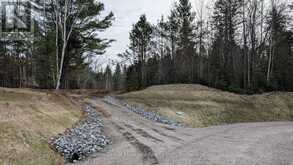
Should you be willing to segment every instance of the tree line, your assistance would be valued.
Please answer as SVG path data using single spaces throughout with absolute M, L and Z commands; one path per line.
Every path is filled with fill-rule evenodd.
M 114 19 L 113 13 L 103 13 L 105 7 L 103 3 L 93 0 L 47 0 L 43 1 L 37 0 L 33 0 L 26 3 L 15 1 L 12 13 L 19 15 L 23 14 L 19 8 L 28 8 L 33 23 L 33 38 L 22 38 L 18 39 L 12 38 L 8 39 L 1 35 L 0 41 L 0 87 L 22 87 L 45 88 L 53 88 L 57 89 L 64 88 L 96 88 L 102 86 L 98 79 L 98 75 L 93 69 L 92 65 L 95 57 L 104 53 L 106 49 L 113 40 L 100 38 L 98 34 L 111 26 Z M 18 32 L 19 36 L 24 33 L 15 28 L 8 32 Z M 2 18 L 1 23 L 2 32 L 6 28 Z
M 124 86 L 127 91 L 141 89 L 152 85 L 176 83 L 198 83 L 230 91 L 242 93 L 252 93 L 276 90 L 293 91 L 293 27 L 291 18 L 293 9 L 293 5 L 279 0 L 216 0 L 213 5 L 212 14 L 207 17 L 203 11 L 206 11 L 205 7 L 199 3 L 196 4 L 197 12 L 194 12 L 190 0 L 178 0 L 173 6 L 169 16 L 165 17 L 163 15 L 155 26 L 148 22 L 146 15 L 142 15 L 137 22 L 133 26 L 129 36 L 130 40 L 129 48 L 123 53 L 118 55 L 128 63 L 124 73 Z
M 190 0 L 179 0 L 175 2 L 168 16 L 162 16 L 154 26 L 149 22 L 146 15 L 142 15 L 133 26 L 129 36 L 130 42 L 128 49 L 118 55 L 122 60 L 115 67 L 111 66 L 101 70 L 96 70 L 93 62 L 96 56 L 103 54 L 113 40 L 100 38 L 99 33 L 110 27 L 114 19 L 113 13 L 101 14 L 104 10 L 104 4 L 94 0 L 49 0 L 43 2 L 36 0 L 30 2 L 34 23 L 34 39 L 8 40 L 1 36 L 0 45 L 0 86 L 7 87 L 62 88 L 97 88 L 109 90 L 137 90 L 153 85 L 176 83 L 197 83 L 226 90 L 243 93 L 252 93 L 276 90 L 293 91 L 293 85 L 293 31 L 292 18 L 293 5 L 281 0 L 215 0 L 212 9 L 208 9 L 203 5 L 203 1 L 196 3 L 194 9 Z M 207 14 L 208 10 L 212 14 Z

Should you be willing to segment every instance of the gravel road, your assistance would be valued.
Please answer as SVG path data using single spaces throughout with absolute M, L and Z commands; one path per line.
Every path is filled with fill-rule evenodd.
M 110 136 L 113 141 L 113 145 L 108 149 L 102 153 L 100 153 L 89 159 L 77 164 L 84 165 L 149 165 L 153 164 L 168 165 L 293 165 L 293 122 L 252 123 L 238 124 L 205 128 L 175 128 L 148 120 L 140 116 L 121 107 L 104 103 L 101 99 L 91 100 L 92 105 L 111 114 L 111 117 L 103 119 L 106 133 Z

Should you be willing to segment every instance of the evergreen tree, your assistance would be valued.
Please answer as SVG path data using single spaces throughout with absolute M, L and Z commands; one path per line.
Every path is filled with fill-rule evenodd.
M 171 58 L 174 59 L 176 54 L 177 45 L 176 43 L 178 35 L 178 25 L 176 15 L 176 11 L 177 10 L 173 9 L 172 8 L 170 16 L 167 18 L 169 19 L 167 23 L 167 32 L 168 32 L 167 36 L 170 42 L 171 54 Z
M 293 40 L 292 32 L 288 31 L 286 26 L 288 19 L 284 12 L 285 8 L 284 4 L 278 4 L 272 3 L 272 7 L 267 21 L 269 26 L 270 32 L 270 47 L 268 59 L 267 81 L 268 85 L 273 87 L 277 89 L 284 90 L 293 89 L 292 80 L 292 72 L 293 68 L 292 53 L 292 45 L 293 47 L 292 38 Z
M 106 69 L 104 74 L 105 80 L 105 88 L 107 91 L 111 91 L 113 88 L 112 72 L 112 71 L 109 65 L 106 67 Z
M 122 77 L 121 68 L 119 64 L 116 64 L 116 68 L 114 73 L 113 76 L 113 89 L 116 90 L 121 90 Z
M 146 86 L 146 76 L 145 65 L 146 59 L 148 55 L 148 52 L 151 41 L 152 34 L 153 30 L 151 25 L 147 20 L 146 16 L 145 15 L 141 15 L 143 16 L 140 16 L 139 21 L 134 25 L 133 26 L 132 30 L 130 33 L 130 47 L 137 58 L 138 62 L 137 65 L 139 65 L 139 87 L 141 88 Z
M 98 1 L 92 0 L 54 0 L 50 1 L 46 1 L 45 3 L 49 3 L 47 12 L 51 12 L 46 15 L 48 20 L 52 20 L 53 24 L 50 26 L 55 27 L 56 39 L 56 58 L 57 72 L 56 89 L 60 88 L 62 84 L 62 79 L 64 82 L 65 72 L 65 62 L 70 60 L 67 59 L 71 51 L 68 46 L 70 45 L 70 40 L 73 38 L 81 41 L 80 47 L 77 48 L 80 50 L 77 50 L 80 55 L 87 55 L 90 57 L 103 54 L 105 50 L 109 45 L 112 40 L 104 39 L 98 37 L 97 32 L 100 32 L 110 27 L 114 18 L 114 16 L 112 12 L 105 16 L 101 16 L 101 12 L 104 11 L 104 4 Z
M 139 84 L 140 84 L 139 70 L 139 68 L 140 70 L 139 65 L 136 64 L 129 66 L 127 70 L 126 77 L 126 90 L 128 91 L 139 90 L 141 88 Z
M 178 38 L 177 43 L 178 47 L 176 51 L 175 63 L 177 75 L 176 76 L 178 80 L 178 82 L 193 82 L 195 79 L 196 75 L 194 72 L 196 64 L 195 63 L 196 59 L 195 56 L 195 52 L 194 31 L 193 33 L 194 27 L 194 19 L 195 13 L 192 12 L 192 8 L 191 4 L 189 0 L 179 0 L 179 3 L 175 5 L 176 11 L 176 21 L 178 29 Z
M 212 80 L 213 83 L 217 83 L 218 86 L 227 87 L 237 85 L 234 81 L 236 79 L 234 75 L 235 68 L 234 70 L 235 63 L 233 55 L 237 50 L 237 45 L 235 41 L 235 33 L 237 29 L 238 19 L 240 12 L 241 6 L 241 2 L 238 0 L 234 1 L 228 0 L 217 0 L 215 4 L 212 23 L 213 23 L 215 30 L 215 34 L 212 48 L 214 53 L 211 57 L 217 59 L 212 59 L 211 68 L 215 69 L 211 71 L 213 75 L 211 76 L 217 79 L 217 81 Z
M 40 74 L 37 74 L 36 79 L 40 87 L 47 87 L 58 86 L 64 88 L 77 87 L 78 75 L 80 75 L 75 73 L 81 73 L 87 70 L 89 64 L 85 61 L 92 61 L 91 59 L 98 55 L 105 53 L 105 50 L 113 40 L 99 38 L 97 33 L 106 29 L 111 26 L 114 17 L 112 12 L 105 16 L 101 16 L 101 13 L 104 9 L 104 4 L 100 2 L 96 2 L 95 0 L 89 0 L 83 1 L 75 0 L 71 1 L 51 0 L 42 2 L 38 0 L 34 8 L 39 15 L 41 19 L 36 20 L 37 28 L 37 36 L 39 36 L 34 44 L 34 56 L 37 62 L 36 71 Z M 67 15 L 66 21 L 60 18 Z M 46 62 L 46 66 L 39 62 Z M 64 36 L 66 37 L 64 42 Z

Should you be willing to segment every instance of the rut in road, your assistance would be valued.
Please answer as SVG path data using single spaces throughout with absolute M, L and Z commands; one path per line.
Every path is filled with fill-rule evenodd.
M 127 124 L 124 125 L 129 128 L 138 134 L 146 138 L 148 138 L 156 142 L 159 142 L 164 143 L 164 141 L 153 136 L 146 132 L 141 129 L 138 129 L 134 128 L 134 126 Z
M 149 146 L 145 145 L 142 143 L 129 132 L 122 127 L 117 124 L 113 123 L 117 129 L 129 143 L 133 145 L 134 147 L 142 153 L 143 157 L 144 164 L 157 164 L 159 163 L 158 160 L 155 155 L 154 152 Z M 126 127 L 134 129 L 133 128 L 133 126 L 126 124 L 124 124 Z
M 119 165 L 147 165 L 160 164 L 157 156 L 164 151 L 171 145 L 177 145 L 183 143 L 182 137 L 177 137 L 175 129 L 169 129 L 166 125 L 153 122 L 144 118 L 137 114 L 130 111 L 121 109 L 121 107 L 114 106 L 106 103 L 99 100 L 92 100 L 88 103 L 97 108 L 99 112 L 107 111 L 107 113 L 101 113 L 104 114 L 111 114 L 109 115 L 105 115 L 103 120 L 108 130 L 111 130 L 106 133 L 111 136 L 111 135 L 116 134 L 114 138 L 112 148 L 108 154 L 100 154 L 95 158 L 80 163 L 81 165 L 100 164 L 107 165 L 111 165 L 118 164 L 115 162 L 119 161 Z M 129 151 L 129 150 L 134 151 L 134 153 Z M 107 156 L 111 154 L 113 156 Z
M 178 128 L 172 129 L 165 125 L 148 120 L 134 113 L 119 107 L 104 103 L 101 99 L 91 100 L 93 105 L 111 114 L 111 117 L 104 119 L 105 125 L 108 129 L 107 135 L 114 136 L 114 143 L 106 153 L 99 153 L 97 157 L 81 163 L 81 165 L 148 165 L 152 164 L 169 165 L 236 165 L 259 164 L 273 165 L 286 163 L 293 164 L 293 122 L 250 123 L 217 126 L 205 128 Z

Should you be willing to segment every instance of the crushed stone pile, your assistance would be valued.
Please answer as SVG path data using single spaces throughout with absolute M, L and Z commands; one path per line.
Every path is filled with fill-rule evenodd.
M 77 160 L 81 160 L 87 157 L 92 154 L 100 151 L 104 149 L 107 145 L 111 144 L 111 140 L 104 134 L 103 129 L 104 126 L 102 122 L 99 118 L 100 117 L 96 110 L 92 106 L 87 106 L 84 110 L 86 117 L 82 120 L 73 128 L 68 130 L 63 134 L 53 138 L 49 139 L 49 144 L 68 161 L 73 162 Z
M 128 110 L 133 112 L 149 120 L 151 120 L 160 123 L 168 125 L 175 127 L 184 127 L 184 125 L 183 124 L 173 120 L 169 119 L 168 118 L 163 116 L 159 114 L 158 113 L 145 111 L 142 107 L 135 107 L 128 104 L 112 96 L 105 96 L 103 100 L 105 102 L 109 104 L 110 104 L 121 107 Z

